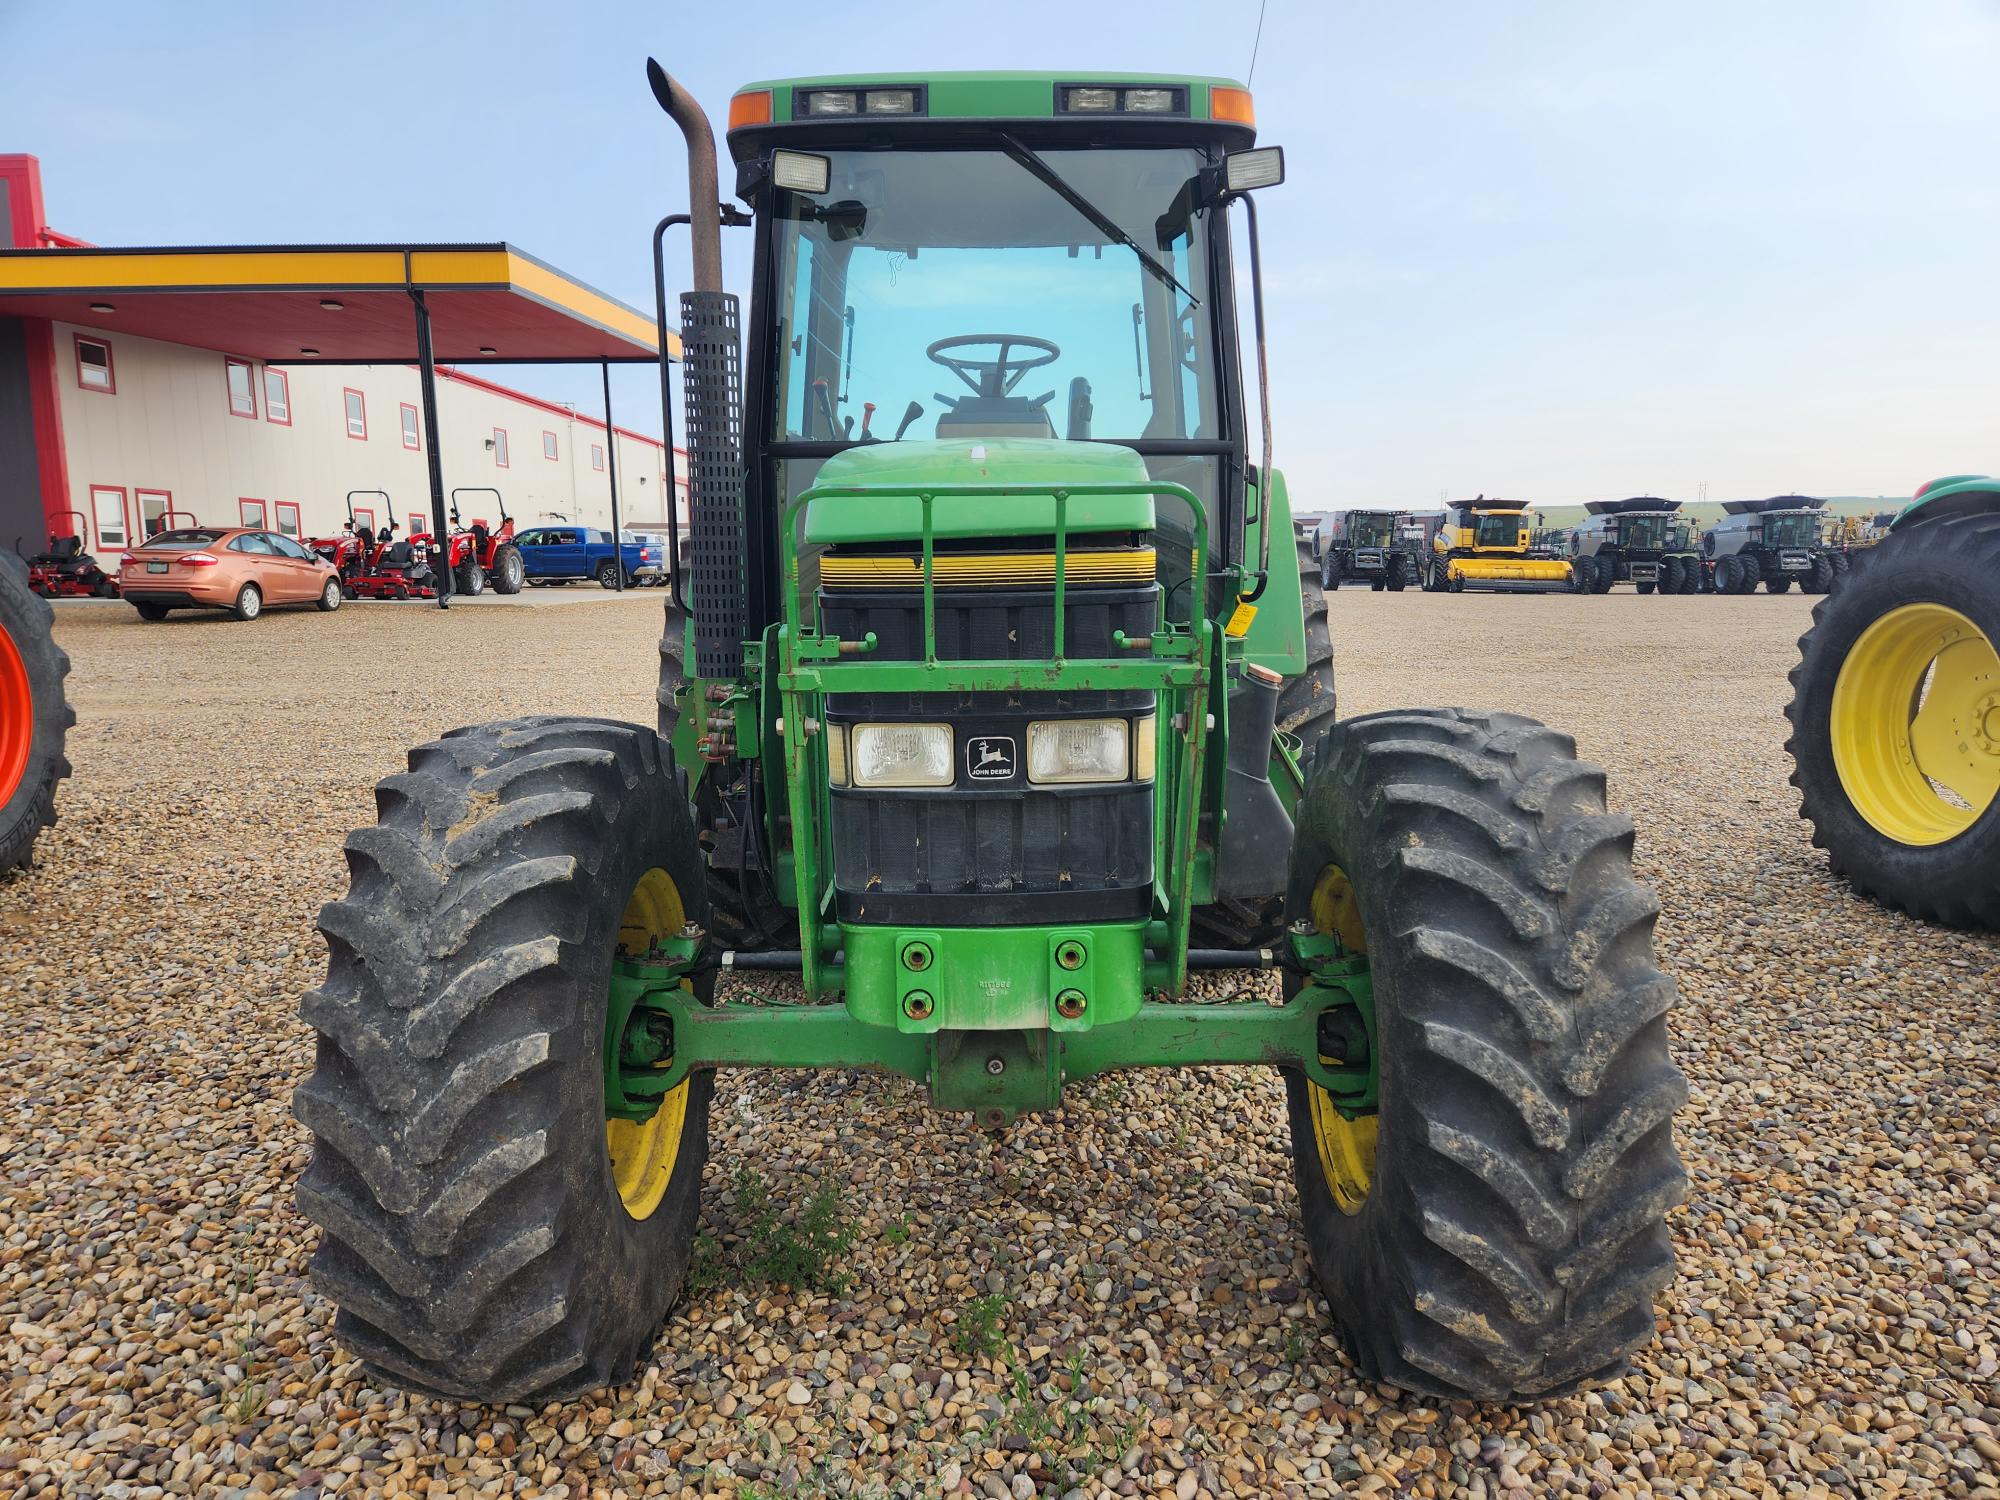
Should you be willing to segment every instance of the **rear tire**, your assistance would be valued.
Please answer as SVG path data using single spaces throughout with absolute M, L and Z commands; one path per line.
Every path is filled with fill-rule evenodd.
M 1673 1253 L 1664 1218 L 1686 1189 L 1670 1125 L 1688 1090 L 1668 1051 L 1665 1017 L 1676 991 L 1652 959 L 1657 898 L 1631 877 L 1631 820 L 1606 812 L 1603 773 L 1575 758 L 1572 740 L 1524 717 L 1446 710 L 1369 715 L 1339 724 L 1302 799 L 1286 912 L 1327 932 L 1327 907 L 1357 919 L 1373 982 L 1379 1099 L 1358 1193 L 1348 1179 L 1349 1207 L 1335 1199 L 1332 1104 L 1297 1072 L 1286 1074 L 1295 1173 L 1313 1270 L 1366 1376 L 1434 1397 L 1512 1402 L 1541 1399 L 1615 1376 L 1654 1334 L 1653 1297 L 1672 1275 Z M 1346 874 L 1347 902 L 1316 900 L 1329 868 Z
M 614 562 L 608 560 L 599 566 L 594 575 L 601 588 L 614 591 L 618 585 L 619 566 Z
M 54 644 L 52 607 L 30 588 L 25 565 L 11 553 L 0 554 L 0 708 L 6 711 L 0 718 L 0 873 L 28 864 L 38 834 L 57 820 L 54 805 L 57 783 L 72 774 L 65 752 L 67 732 L 76 719 L 66 700 L 64 682 L 71 666 L 67 654 Z
M 1801 792 L 1800 816 L 1813 826 L 1813 843 L 1827 851 L 1832 871 L 1862 895 L 1926 921 L 2000 929 L 2000 791 L 1992 778 L 2000 774 L 2000 632 L 2000 510 L 1917 522 L 1855 556 L 1849 575 L 1813 608 L 1813 623 L 1800 642 L 1801 659 L 1790 674 L 1792 783 Z M 1935 605 L 1954 612 L 1986 638 L 1983 662 L 1973 641 L 1953 645 L 1963 665 L 1948 674 L 1943 658 L 1912 681 L 1860 678 L 1850 687 L 1859 743 L 1846 755 L 1855 785 L 1849 786 L 1835 753 L 1833 710 L 1843 674 L 1865 634 L 1899 610 Z M 1954 710 L 1944 722 L 1950 733 L 1927 739 L 1926 754 L 1909 763 L 1919 773 L 1949 772 L 1956 802 L 1948 803 L 1925 783 L 1905 783 L 1899 792 L 1896 764 L 1917 752 L 1911 708 L 1927 675 L 1929 695 L 1948 694 L 1937 706 Z M 1869 820 L 1863 804 L 1892 826 L 1899 810 L 1932 824 L 1900 837 Z M 1874 729 L 1886 755 L 1872 764 L 1864 756 Z
M 1579 555 L 1571 560 L 1571 570 L 1570 585 L 1572 593 L 1587 594 L 1594 592 L 1595 564 L 1591 557 Z
M 339 608 L 343 598 L 343 593 L 338 581 L 330 578 L 323 587 L 317 603 L 318 611 L 330 613 L 335 611 Z
M 311 1270 L 318 1287 L 340 1305 L 334 1331 L 379 1380 L 461 1400 L 542 1404 L 623 1380 L 648 1346 L 684 1281 L 695 1227 L 712 1075 L 698 1072 L 678 1091 L 676 1151 L 635 1211 L 614 1174 L 603 1107 L 606 1006 L 613 952 L 636 892 L 663 870 L 684 920 L 706 922 L 702 861 L 672 763 L 650 729 L 600 720 L 532 718 L 462 729 L 410 753 L 410 769 L 379 784 L 380 822 L 348 837 L 349 893 L 319 917 L 330 951 L 328 978 L 300 1007 L 319 1034 L 316 1069 L 294 1094 L 294 1115 L 314 1133 L 314 1158 L 299 1184 L 300 1208 L 324 1230 Z
M 1736 587 L 1734 592 L 1747 595 L 1755 592 L 1761 579 L 1761 566 L 1757 558 L 1750 554 L 1740 554 L 1736 559 L 1738 566 Z
M 170 611 L 169 606 L 153 602 L 137 602 L 134 606 L 140 618 L 147 622 L 158 622 L 166 619 Z

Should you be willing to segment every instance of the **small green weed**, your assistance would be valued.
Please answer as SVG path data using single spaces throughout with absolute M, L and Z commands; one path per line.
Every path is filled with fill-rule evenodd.
M 845 1290 L 850 1279 L 836 1264 L 853 1243 L 856 1231 L 845 1220 L 839 1188 L 830 1181 L 821 1184 L 794 1217 L 787 1219 L 773 1203 L 770 1185 L 755 1168 L 740 1169 L 734 1183 L 737 1209 L 748 1223 L 733 1246 L 725 1246 L 712 1235 L 698 1235 L 687 1279 L 690 1292 L 701 1293 L 735 1276 L 746 1282 L 780 1284 L 799 1290 L 836 1294 Z
M 1009 1299 L 1003 1294 L 995 1293 L 975 1297 L 962 1311 L 954 1329 L 953 1344 L 960 1352 L 975 1356 L 990 1356 L 998 1354 L 1008 1346 L 1002 1323 Z

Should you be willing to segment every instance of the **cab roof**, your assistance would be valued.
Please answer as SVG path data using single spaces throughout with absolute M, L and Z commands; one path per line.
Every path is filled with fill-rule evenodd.
M 1248 88 L 1236 80 L 1215 76 L 1095 72 L 1014 72 L 1002 71 L 827 75 L 751 82 L 737 90 L 731 102 L 730 130 L 799 123 L 834 125 L 858 116 L 808 116 L 800 106 L 801 96 L 811 91 L 909 90 L 916 95 L 914 110 L 898 114 L 866 114 L 870 124 L 911 120 L 1064 119 L 1079 123 L 1163 121 L 1217 125 L 1254 135 L 1254 113 Z M 1120 106 L 1117 110 L 1073 111 L 1065 108 L 1065 90 L 1097 86 L 1118 89 Z M 1177 107 L 1168 111 L 1139 112 L 1124 108 L 1123 90 L 1178 90 Z M 769 113 L 751 96 L 769 95 Z

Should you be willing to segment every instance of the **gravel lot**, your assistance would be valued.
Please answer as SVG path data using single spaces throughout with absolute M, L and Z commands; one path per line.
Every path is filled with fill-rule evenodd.
M 1155 1495 L 2000 1495 L 2000 1190 L 2000 944 L 1887 916 L 1832 885 L 1796 818 L 1781 751 L 1786 674 L 1810 599 L 1377 595 L 1349 589 L 1331 605 L 1347 712 L 1418 700 L 1521 709 L 1575 732 L 1640 828 L 1639 862 L 1666 900 L 1659 945 L 1684 994 L 1673 1030 L 1694 1093 L 1679 1130 L 1692 1181 L 1657 1342 L 1615 1387 L 1530 1412 L 1430 1405 L 1357 1379 L 1306 1280 L 1278 1081 L 1259 1072 L 1127 1076 L 1088 1088 L 1088 1104 L 987 1139 L 927 1113 L 914 1086 L 871 1079 L 728 1079 L 718 1085 L 704 1227 L 727 1262 L 759 1232 L 737 1174 L 754 1167 L 782 1213 L 831 1188 L 854 1239 L 833 1261 L 843 1292 L 800 1294 L 725 1271 L 675 1309 L 637 1383 L 567 1409 L 466 1409 L 371 1388 L 330 1337 L 331 1309 L 302 1283 L 311 1235 L 291 1204 L 306 1145 L 286 1106 L 310 1052 L 293 1007 L 323 970 L 312 914 L 346 884 L 338 845 L 408 746 L 459 723 L 536 710 L 650 717 L 659 596 L 529 611 L 360 608 L 142 626 L 125 610 L 58 609 L 79 717 L 61 815 L 31 877 L 0 882 L 0 1021 L 8 1041 L 0 1137 L 0 1495 L 284 1494 Z

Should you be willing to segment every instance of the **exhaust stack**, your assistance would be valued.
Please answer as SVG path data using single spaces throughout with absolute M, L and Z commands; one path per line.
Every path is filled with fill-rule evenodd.
M 649 57 L 646 74 L 656 101 L 681 130 L 688 147 L 692 257 L 695 289 L 681 295 L 679 322 L 683 346 L 683 401 L 689 468 L 691 583 L 687 604 L 695 619 L 695 675 L 710 680 L 734 680 L 742 675 L 742 644 L 748 629 L 746 527 L 742 440 L 740 325 L 738 299 L 722 290 L 720 238 L 721 217 L 715 138 L 706 116 L 691 94 Z

